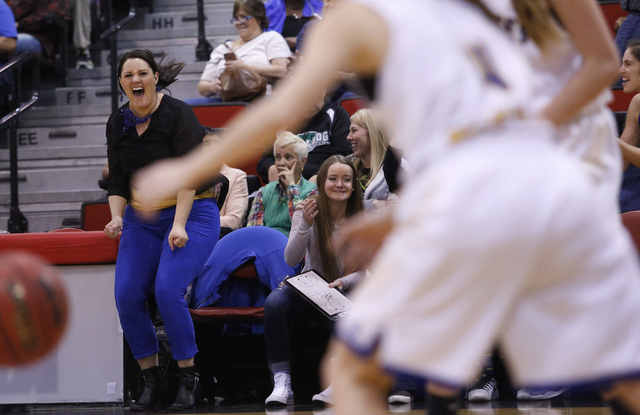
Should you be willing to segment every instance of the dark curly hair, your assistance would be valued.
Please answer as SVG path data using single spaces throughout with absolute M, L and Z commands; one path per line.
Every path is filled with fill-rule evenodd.
M 153 53 L 147 49 L 135 49 L 125 53 L 120 57 L 117 70 L 119 79 L 121 77 L 123 66 L 127 60 L 139 58 L 147 62 L 152 71 L 159 74 L 157 86 L 164 89 L 177 80 L 177 76 L 184 66 L 184 63 L 173 60 L 168 61 L 165 65 L 164 62 L 166 55 L 161 59 L 159 63 L 156 63 Z M 120 89 L 124 92 L 121 85 Z

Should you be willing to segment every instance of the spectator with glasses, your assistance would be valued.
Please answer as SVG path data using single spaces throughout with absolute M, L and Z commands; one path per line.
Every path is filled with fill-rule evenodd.
M 283 37 L 279 33 L 272 31 L 266 31 L 269 25 L 266 15 L 264 3 L 260 0 L 236 0 L 233 7 L 233 17 L 230 21 L 237 29 L 239 38 L 233 41 L 227 41 L 215 48 L 212 53 L 198 84 L 198 92 L 207 99 L 194 99 L 187 101 L 192 105 L 202 104 L 220 101 L 221 86 L 220 77 L 225 68 L 242 67 L 251 69 L 266 78 L 268 85 L 285 76 L 291 53 L 290 49 Z M 234 53 L 235 59 L 227 55 L 225 60 L 225 54 Z

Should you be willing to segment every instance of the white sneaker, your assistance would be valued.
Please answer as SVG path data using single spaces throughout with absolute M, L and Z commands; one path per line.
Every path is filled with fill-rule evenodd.
M 270 396 L 265 401 L 265 405 L 288 405 L 294 403 L 294 395 L 291 386 L 291 378 L 289 372 L 276 372 L 274 375 L 274 388 Z
M 388 404 L 409 404 L 413 402 L 413 395 L 411 391 L 407 390 L 394 390 L 388 397 Z
M 497 383 L 493 377 L 485 374 L 472 386 L 471 386 L 467 396 L 467 399 L 472 402 L 486 402 L 499 398 L 499 393 L 497 387 Z
M 332 387 L 330 386 L 321 392 L 312 396 L 312 402 L 316 403 L 320 403 L 330 405 L 334 404 L 333 403 Z
M 559 396 L 568 390 L 566 389 L 560 389 L 554 390 L 544 389 L 525 388 L 518 390 L 516 396 L 518 400 L 546 400 L 554 398 Z

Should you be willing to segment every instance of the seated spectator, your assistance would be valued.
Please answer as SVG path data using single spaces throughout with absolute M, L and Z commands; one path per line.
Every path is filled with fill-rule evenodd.
M 15 52 L 18 34 L 16 28 L 15 19 L 11 10 L 4 1 L 0 3 L 0 68 L 7 63 Z M 0 77 L 0 117 L 8 112 L 8 103 L 11 80 L 8 73 Z
M 353 162 L 357 172 L 356 182 L 363 193 L 365 211 L 372 211 L 378 210 L 396 202 L 398 198 L 393 192 L 396 187 L 395 176 L 397 169 L 401 167 L 389 145 L 389 141 L 382 126 L 371 109 L 360 109 L 350 117 L 351 123 L 347 140 L 352 144 L 353 154 L 347 158 Z M 413 402 L 414 398 L 420 387 L 411 379 L 405 379 L 399 382 L 394 382 L 388 400 L 390 404 L 404 404 Z M 388 183 L 387 174 L 391 179 Z
M 91 0 L 74 0 L 74 5 L 73 10 L 74 14 L 73 23 L 73 44 L 76 50 L 76 69 L 93 69 L 94 67 L 89 50 L 89 47 L 91 43 Z
M 226 178 L 227 186 L 223 200 L 218 200 L 218 205 L 220 210 L 221 237 L 241 227 L 248 208 L 248 189 L 245 172 L 239 169 L 232 168 L 224 164 L 220 170 L 220 174 Z M 212 144 L 216 142 L 218 135 L 222 130 L 209 127 L 205 127 L 205 135 L 203 139 L 204 145 Z M 220 198 L 220 193 L 214 191 L 214 196 L 218 199 Z
M 357 180 L 364 193 L 364 205 L 366 210 L 377 210 L 397 201 L 397 196 L 391 192 L 387 183 L 383 166 L 387 153 L 392 151 L 389 148 L 389 141 L 380 123 L 376 118 L 373 111 L 369 109 L 359 109 L 351 118 L 351 123 L 347 140 L 351 143 L 353 154 L 350 158 L 353 162 L 357 171 Z
M 332 155 L 340 154 L 346 156 L 351 153 L 351 145 L 346 139 L 349 132 L 349 116 L 346 110 L 337 104 L 320 100 L 310 112 L 310 118 L 307 125 L 298 130 L 297 135 L 306 142 L 309 156 L 302 172 L 303 177 L 309 180 L 316 175 L 322 163 Z M 273 153 L 270 148 L 260 159 L 257 166 L 257 172 L 265 183 L 277 180 L 278 176 Z
M 266 13 L 270 23 L 268 29 L 279 33 L 284 37 L 292 51 L 296 50 L 297 37 L 302 28 L 310 21 L 321 18 L 323 11 L 323 1 L 319 0 L 269 0 L 265 3 Z
M 291 227 L 291 218 L 298 203 L 302 200 L 317 193 L 316 185 L 306 180 L 301 174 L 307 159 L 307 145 L 301 138 L 289 132 L 284 131 L 279 133 L 274 145 L 275 164 L 278 172 L 278 180 L 270 183 L 259 189 L 254 199 L 249 215 L 247 226 L 265 226 L 274 228 L 288 237 Z
M 39 1 L 27 0 L 8 0 L 7 2 L 14 14 L 17 25 L 18 35 L 16 54 L 20 54 L 26 51 L 33 51 L 40 54 L 44 57 L 50 59 L 55 59 L 58 52 L 58 45 L 60 41 L 61 31 L 53 22 L 58 19 L 70 20 L 70 0 L 43 0 Z
M 355 166 L 343 156 L 337 155 L 329 158 L 323 163 L 318 173 L 318 195 L 307 199 L 301 202 L 294 213 L 291 231 L 285 250 L 285 261 L 292 267 L 304 260 L 303 271 L 316 270 L 331 282 L 330 286 L 348 290 L 365 276 L 359 271 L 343 269 L 339 256 L 331 248 L 331 238 L 333 233 L 346 219 L 363 210 L 362 193 L 357 189 Z M 284 285 L 270 293 L 265 303 L 264 330 L 268 362 L 274 381 L 274 390 L 264 403 L 268 405 L 287 405 L 294 403 L 294 395 L 291 385 L 290 363 L 291 353 L 291 323 L 295 321 L 305 321 L 315 318 L 322 318 L 320 312 L 288 286 Z M 328 403 L 332 402 L 331 389 L 329 388 L 313 397 L 314 401 Z
M 618 19 L 615 24 L 620 24 L 615 32 L 615 42 L 621 56 L 623 56 L 627 47 L 628 42 L 631 40 L 640 38 L 640 2 L 633 0 L 620 0 L 621 8 L 629 14 L 622 20 Z
M 356 82 L 356 78 L 350 73 L 342 72 L 340 78 L 341 82 L 334 87 L 327 95 L 327 101 L 336 102 L 343 98 L 351 97 L 357 95 L 352 91 L 353 87 L 352 83 Z M 304 25 L 297 35 L 295 43 L 295 53 L 296 61 L 302 54 L 304 40 L 307 32 L 314 24 L 314 23 L 320 19 L 313 19 L 304 24 Z M 322 12 L 323 16 L 327 16 L 339 0 L 324 0 Z
M 233 17 L 231 21 L 235 26 L 239 36 L 238 40 L 225 42 L 214 49 L 198 84 L 198 92 L 209 99 L 194 99 L 188 100 L 189 104 L 196 105 L 214 102 L 220 102 L 221 87 L 220 76 L 225 68 L 238 67 L 244 67 L 252 69 L 266 78 L 269 84 L 285 76 L 291 53 L 283 37 L 278 32 L 266 31 L 268 23 L 263 2 L 259 0 L 236 0 L 233 7 Z M 226 60 L 224 55 L 231 52 L 235 53 L 236 60 Z
M 631 101 L 627 113 L 625 126 L 619 140 L 624 161 L 624 169 L 619 197 L 619 205 L 621 213 L 628 211 L 640 209 L 640 150 L 637 146 L 640 142 L 640 95 L 635 95 Z M 627 93 L 637 94 L 640 90 L 640 40 L 630 40 L 623 56 L 622 65 L 620 69 L 623 91 Z
M 4 1 L 0 3 L 0 67 L 9 60 L 8 57 L 12 55 L 16 48 L 16 40 L 18 35 L 14 16 L 11 10 Z

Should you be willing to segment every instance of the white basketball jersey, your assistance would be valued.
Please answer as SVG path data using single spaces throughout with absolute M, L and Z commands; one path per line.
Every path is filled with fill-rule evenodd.
M 385 61 L 378 73 L 376 88 L 376 102 L 387 121 L 391 135 L 405 153 L 412 166 L 412 174 L 455 148 L 457 142 L 471 136 L 482 129 L 496 125 L 502 119 L 521 112 L 529 105 L 531 73 L 525 55 L 507 37 L 474 7 L 458 0 L 355 0 L 377 12 L 388 23 L 390 40 Z
M 577 116 L 570 122 L 560 126 L 555 133 L 558 143 L 572 154 L 584 162 L 587 173 L 592 179 L 603 202 L 610 204 L 610 208 L 617 213 L 617 196 L 622 169 L 620 152 L 617 142 L 615 119 L 607 106 L 612 97 L 611 91 L 607 89 L 583 107 Z M 537 46 L 522 30 L 511 0 L 482 0 L 486 7 L 503 20 L 501 25 L 527 56 L 534 72 L 531 82 L 533 95 L 531 103 L 536 113 L 545 108 L 561 91 L 567 83 L 581 67 L 583 60 L 567 32 L 563 33 L 564 39 L 550 47 L 543 53 Z
M 532 40 L 523 33 L 511 0 L 482 0 L 487 8 L 503 20 L 502 25 L 513 40 L 520 44 L 530 61 L 535 74 L 533 81 L 533 90 L 535 107 L 540 110 L 546 106 L 561 90 L 564 86 L 580 68 L 582 64 L 582 57 L 573 44 L 568 33 L 563 33 L 564 37 L 563 41 L 551 46 L 544 54 Z M 607 89 L 582 110 L 580 114 L 587 114 L 599 109 L 612 99 L 612 95 Z

